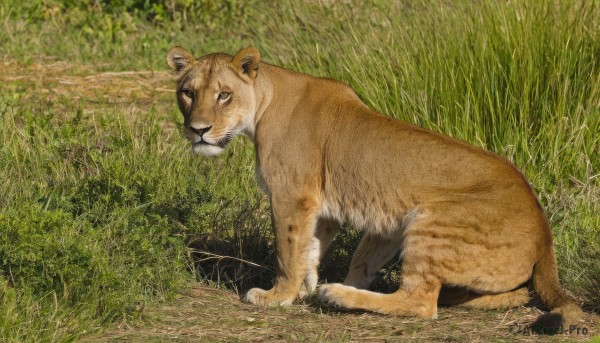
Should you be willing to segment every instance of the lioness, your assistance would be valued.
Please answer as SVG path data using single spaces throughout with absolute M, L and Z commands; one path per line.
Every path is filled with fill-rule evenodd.
M 347 222 L 363 229 L 365 234 L 352 260 L 349 272 L 343 284 L 325 284 L 318 287 L 318 295 L 326 303 L 347 308 L 436 319 L 438 303 L 461 304 L 483 308 L 509 307 L 524 304 L 528 299 L 527 285 L 530 281 L 544 303 L 570 323 L 576 323 L 581 314 L 579 306 L 565 294 L 559 283 L 550 227 L 536 196 L 521 172 L 511 163 L 498 155 L 446 136 L 378 114 L 365 106 L 351 88 L 337 81 L 306 75 L 261 62 L 256 48 L 244 48 L 234 56 L 218 53 L 196 58 L 184 48 L 174 46 L 168 53 L 167 60 L 177 80 L 177 100 L 184 117 L 184 135 L 191 141 L 193 151 L 208 156 L 220 154 L 235 135 L 244 134 L 254 142 L 256 150 L 256 175 L 270 201 L 277 248 L 277 270 L 275 284 L 271 290 L 254 288 L 247 292 L 244 300 L 259 305 L 288 305 L 316 290 L 318 265 L 340 225 Z M 396 293 L 382 294 L 366 290 L 382 266 L 399 252 L 402 259 L 402 281 Z

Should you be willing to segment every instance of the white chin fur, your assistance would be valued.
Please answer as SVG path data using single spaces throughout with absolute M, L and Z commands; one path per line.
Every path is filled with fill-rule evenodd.
M 202 144 L 200 145 L 194 145 L 192 149 L 195 153 L 201 154 L 208 157 L 213 156 L 215 156 L 223 152 L 225 150 L 222 148 L 214 145 L 210 145 Z

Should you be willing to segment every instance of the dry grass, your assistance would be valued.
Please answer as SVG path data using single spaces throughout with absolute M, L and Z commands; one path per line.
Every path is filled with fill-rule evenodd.
M 457 307 L 440 308 L 438 320 L 423 320 L 358 312 L 340 312 L 321 307 L 315 301 L 287 308 L 261 308 L 241 302 L 234 292 L 212 288 L 196 283 L 174 303 L 159 307 L 145 309 L 142 313 L 142 319 L 133 323 L 122 323 L 115 326 L 102 335 L 86 339 L 91 342 L 213 342 L 217 341 L 270 342 L 304 341 L 317 342 L 329 341 L 338 342 L 391 342 L 395 341 L 464 342 L 514 341 L 531 342 L 566 341 L 588 341 L 592 335 L 567 334 L 552 336 L 527 335 L 510 332 L 517 324 L 524 325 L 534 320 L 541 312 L 533 307 L 524 307 L 501 311 L 489 311 L 466 309 Z M 594 333 L 598 333 L 598 327 L 593 324 L 598 322 L 597 316 L 588 314 L 583 325 Z
M 158 71 L 144 70 L 113 72 L 106 70 L 117 69 L 111 64 L 83 65 L 47 58 L 40 58 L 39 62 L 31 64 L 24 64 L 5 58 L 0 64 L 0 93 L 13 98 L 17 105 L 38 108 L 53 108 L 54 119 L 59 120 L 65 119 L 55 113 L 72 113 L 74 108 L 79 108 L 83 117 L 88 117 L 111 110 L 121 111 L 134 121 L 139 118 L 154 110 L 165 118 L 167 113 L 172 113 L 176 106 L 174 99 L 174 82 L 170 73 L 166 71 Z M 174 120 L 162 120 L 164 134 L 172 134 L 176 127 Z
M 36 103 L 58 105 L 62 104 L 69 105 L 76 103 L 82 104 L 84 111 L 88 112 L 104 108 L 108 105 L 124 106 L 129 107 L 133 104 L 147 110 L 153 106 L 166 105 L 173 106 L 174 91 L 171 76 L 167 71 L 132 71 L 112 72 L 104 70 L 114 69 L 110 64 L 88 65 L 81 65 L 50 59 L 42 59 L 37 63 L 23 65 L 13 60 L 6 60 L 0 63 L 0 90 L 5 94 L 10 94 L 17 99 L 21 105 Z

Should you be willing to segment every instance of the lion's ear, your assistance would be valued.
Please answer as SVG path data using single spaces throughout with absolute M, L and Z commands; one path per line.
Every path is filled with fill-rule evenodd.
M 248 79 L 249 82 L 255 79 L 257 75 L 260 59 L 260 54 L 258 50 L 252 47 L 248 47 L 241 50 L 235 55 L 230 63 L 231 67 L 243 78 Z
M 196 60 L 190 52 L 184 48 L 177 46 L 170 49 L 167 55 L 167 62 L 173 70 L 175 75 L 179 75 L 183 71 L 189 68 Z

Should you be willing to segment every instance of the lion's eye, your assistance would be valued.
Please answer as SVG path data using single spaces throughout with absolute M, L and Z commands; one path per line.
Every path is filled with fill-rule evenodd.
M 182 90 L 183 95 L 187 97 L 188 98 L 193 100 L 194 94 L 192 90 L 188 89 L 183 89 L 185 90 Z
M 231 93 L 229 92 L 220 92 L 218 95 L 218 100 L 220 101 L 224 101 L 229 99 L 231 95 Z

